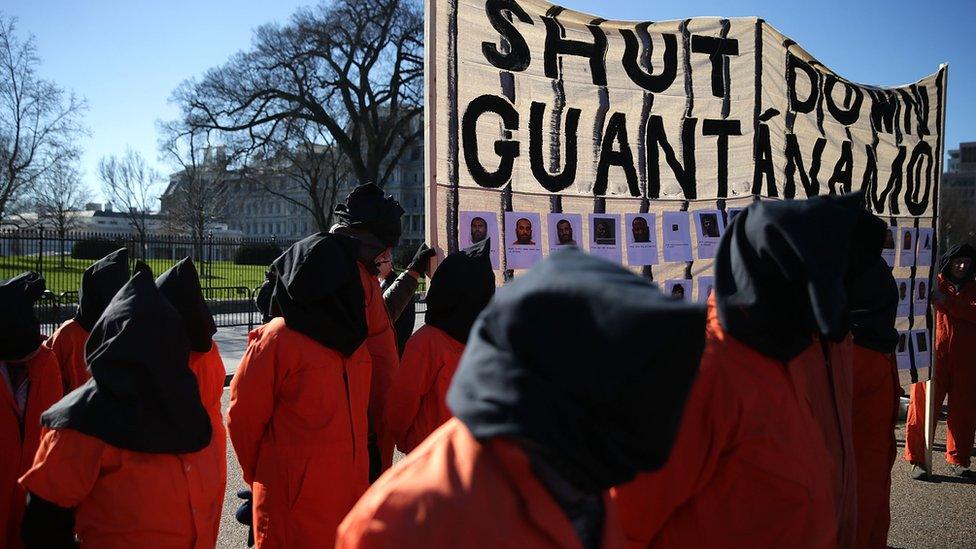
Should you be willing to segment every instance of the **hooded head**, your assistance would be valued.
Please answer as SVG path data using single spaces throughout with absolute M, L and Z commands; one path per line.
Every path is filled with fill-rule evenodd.
M 277 274 L 272 301 L 278 308 L 287 326 L 346 356 L 352 355 L 366 339 L 365 299 L 357 265 L 358 243 L 355 239 L 338 234 L 318 233 L 295 243 L 271 265 Z
M 390 196 L 386 196 L 383 191 L 375 183 L 367 183 L 358 186 L 348 195 L 344 203 L 337 206 L 335 212 L 339 226 L 363 230 L 371 234 L 382 244 L 383 248 L 394 247 L 398 244 L 401 233 L 401 217 L 404 211 L 398 202 Z
M 664 297 L 654 286 L 621 267 L 571 248 L 558 252 L 497 293 L 475 323 L 447 397 L 448 406 L 478 440 L 500 437 L 514 438 L 579 490 L 596 492 L 627 481 L 640 472 L 661 468 L 670 454 L 688 392 L 695 377 L 704 344 L 705 313 L 702 307 Z
M 86 343 L 86 360 L 93 377 L 42 414 L 42 424 L 52 429 L 73 429 L 100 439 L 113 446 L 138 452 L 176 454 L 195 452 L 207 446 L 211 438 L 210 419 L 201 402 L 196 378 L 188 367 L 189 344 L 178 313 L 161 293 L 147 273 L 139 271 L 117 292 L 94 327 Z
M 45 280 L 35 272 L 26 272 L 0 284 L 0 361 L 17 362 L 27 358 L 37 350 L 43 340 L 40 331 L 40 324 L 34 312 L 34 305 L 42 296 L 46 290 Z
M 890 269 L 881 255 L 886 238 L 890 233 L 885 223 L 865 210 L 860 210 L 851 240 L 847 285 L 851 330 L 855 344 L 883 353 L 894 353 L 898 338 L 895 322 L 899 298 L 897 284 Z
M 976 265 L 973 264 L 976 259 L 976 250 L 970 244 L 963 244 L 950 247 L 943 256 L 940 262 L 940 273 L 944 279 L 951 283 L 956 287 L 957 291 L 970 282 L 974 280 L 974 275 L 976 275 Z M 968 258 L 967 267 L 958 273 L 953 267 L 957 260 Z
M 272 265 L 265 271 L 265 281 L 261 284 L 255 297 L 255 306 L 262 315 L 262 321 L 265 323 L 269 322 L 275 317 L 281 315 L 274 306 L 272 298 L 277 276 Z
M 179 314 L 190 343 L 191 350 L 195 352 L 208 352 L 212 346 L 212 337 L 217 331 L 213 317 L 205 301 L 197 271 L 191 259 L 187 257 L 180 261 L 156 279 L 157 287 Z
M 756 202 L 738 214 L 721 240 L 715 263 L 715 293 L 719 319 L 724 329 L 734 337 L 761 353 L 781 361 L 789 361 L 809 346 L 817 333 L 838 341 L 849 331 L 847 295 L 845 286 L 851 238 L 864 202 L 861 192 L 850 195 L 812 198 L 807 200 L 770 201 Z
M 79 305 L 74 319 L 89 333 L 114 295 L 129 280 L 129 257 L 127 249 L 122 248 L 107 255 L 87 268 L 82 275 L 82 280 L 79 292 Z
M 469 332 L 476 318 L 494 295 L 496 282 L 490 259 L 490 239 L 485 239 L 465 249 L 450 255 L 441 263 L 432 278 L 426 299 L 427 310 L 425 322 L 442 330 L 456 340 L 463 343 L 467 342 Z

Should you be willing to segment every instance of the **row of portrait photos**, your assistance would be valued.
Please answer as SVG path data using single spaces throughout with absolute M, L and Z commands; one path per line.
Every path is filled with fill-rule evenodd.
M 659 233 L 665 262 L 684 262 L 714 257 L 720 240 L 726 228 L 725 218 L 719 210 L 698 210 L 693 212 L 681 211 L 663 212 L 660 217 L 654 213 L 604 214 L 588 213 L 589 234 L 584 234 L 582 214 L 546 213 L 548 242 L 541 242 L 542 213 L 534 212 L 504 212 L 506 239 L 502 246 L 492 246 L 492 263 L 495 269 L 500 268 L 499 250 L 504 248 L 508 269 L 528 269 L 543 258 L 543 248 L 551 251 L 572 244 L 613 262 L 624 263 L 622 250 L 626 250 L 626 266 L 651 266 L 659 263 Z M 890 267 L 931 266 L 934 233 L 931 228 L 891 227 L 888 232 L 882 255 Z M 488 238 L 499 243 L 498 213 L 481 211 L 462 211 L 459 216 L 459 240 L 462 248 Z M 910 281 L 900 296 L 907 306 L 910 300 L 906 299 L 908 288 L 916 295 L 927 295 L 921 281 L 914 290 Z M 742 209 L 729 208 L 726 212 L 730 223 Z M 692 223 L 696 237 L 693 255 Z M 904 281 L 899 280 L 900 290 Z

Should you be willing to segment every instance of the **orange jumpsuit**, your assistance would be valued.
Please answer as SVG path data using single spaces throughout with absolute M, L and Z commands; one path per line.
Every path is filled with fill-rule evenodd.
M 408 340 L 401 364 L 395 376 L 393 386 L 390 391 L 385 412 L 386 425 L 392 434 L 399 449 L 406 454 L 418 446 L 427 436 L 453 416 L 445 401 L 446 394 L 465 346 L 434 325 L 424 325 Z
M 890 504 L 891 470 L 896 454 L 894 431 L 898 410 L 898 393 L 897 368 L 893 354 L 886 354 L 855 344 L 853 348 L 854 369 L 853 432 L 857 478 L 857 548 L 886 547 L 890 520 Z
M 254 535 L 258 547 L 330 547 L 333 543 L 337 526 L 368 486 L 367 411 L 371 380 L 370 357 L 364 344 L 349 358 L 286 326 L 284 319 L 279 317 L 249 333 L 249 346 L 231 382 L 231 400 L 228 412 L 228 430 L 246 482 L 252 486 Z
M 843 342 L 827 344 L 828 355 L 826 363 L 821 359 L 818 364 L 803 368 L 790 368 L 790 375 L 798 394 L 807 402 L 819 429 L 829 455 L 831 482 L 838 527 L 838 546 L 848 548 L 856 544 L 857 504 L 856 477 L 853 434 L 853 340 L 848 336 Z
M 0 428 L 0 546 L 10 548 L 21 547 L 20 526 L 24 509 L 26 493 L 17 483 L 17 478 L 31 467 L 41 436 L 40 414 L 62 397 L 62 385 L 58 365 L 53 352 L 47 347 L 42 345 L 34 356 L 27 361 L 29 388 L 23 422 L 23 435 L 21 431 L 14 398 L 4 381 L 0 380 Z
M 213 548 L 212 525 L 220 510 L 218 505 L 215 518 L 212 494 L 220 473 L 202 455 L 206 450 L 192 454 L 154 454 L 131 451 L 112 446 L 99 439 L 71 429 L 46 430 L 31 469 L 19 480 L 25 489 L 58 506 L 75 509 L 75 533 L 81 540 L 81 548 Z
M 499 437 L 485 442 L 478 442 L 458 419 L 451 419 L 429 437 L 406 458 L 372 485 L 339 527 L 336 548 L 363 548 L 432 549 L 462 547 L 478 548 L 513 547 L 580 548 L 581 543 L 566 515 L 532 471 L 528 457 L 517 444 Z M 605 517 L 601 548 L 623 547 L 623 538 L 612 501 L 605 495 Z
M 830 470 L 823 465 L 830 462 L 820 431 L 807 405 L 799 396 L 791 374 L 798 369 L 823 368 L 824 358 L 817 342 L 786 364 L 758 353 L 724 332 L 718 320 L 713 297 L 710 301 L 705 352 L 682 419 L 682 425 L 667 465 L 657 472 L 639 475 L 634 481 L 612 490 L 630 547 L 834 547 L 837 543 L 837 528 Z
M 958 291 L 939 274 L 939 286 L 946 299 L 936 307 L 935 355 L 935 400 L 940 406 L 948 394 L 946 461 L 950 464 L 966 467 L 970 465 L 976 427 L 976 343 L 976 283 L 970 281 Z M 914 464 L 924 465 L 924 435 L 925 383 L 917 383 L 912 386 L 910 406 L 906 426 L 905 459 Z
M 209 490 L 204 499 L 208 508 L 207 515 L 211 517 L 210 528 L 205 532 L 198 532 L 199 537 L 204 538 L 202 546 L 213 547 L 216 543 L 218 535 L 226 486 L 227 470 L 226 437 L 221 408 L 221 400 L 226 372 L 215 341 L 207 353 L 190 352 L 189 367 L 197 379 L 200 391 L 201 400 L 211 419 L 212 435 L 209 446 L 190 456 L 205 462 L 206 470 L 215 471 L 213 482 L 209 482 L 205 485 Z
M 362 264 L 357 263 L 365 296 L 368 336 L 365 343 L 371 363 L 371 375 L 368 402 L 368 414 L 371 430 L 376 431 L 383 471 L 392 465 L 394 438 L 383 423 L 383 413 L 394 376 L 399 364 L 399 354 L 397 349 L 395 333 L 382 294 L 378 281 Z
M 54 352 L 60 367 L 64 394 L 68 393 L 86 382 L 91 376 L 85 361 L 85 346 L 89 333 L 81 324 L 74 319 L 70 319 L 62 324 L 48 339 L 47 344 Z

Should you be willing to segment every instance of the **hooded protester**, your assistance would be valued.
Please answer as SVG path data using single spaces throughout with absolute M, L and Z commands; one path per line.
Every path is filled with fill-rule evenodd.
M 441 263 L 433 277 L 427 295 L 426 323 L 409 339 L 400 367 L 395 375 L 385 411 L 386 422 L 400 451 L 408 453 L 453 415 L 445 403 L 446 394 L 476 318 L 494 295 L 496 282 L 490 259 L 490 238 L 451 255 Z
M 253 526 L 257 547 L 332 547 L 338 524 L 368 486 L 367 416 L 371 371 L 367 342 L 368 322 L 363 281 L 357 259 L 359 244 L 353 239 L 340 235 L 320 233 L 297 242 L 273 263 L 277 276 L 273 298 L 282 315 L 249 333 L 249 345 L 231 383 L 227 428 L 246 482 L 253 489 Z
M 274 306 L 272 298 L 277 276 L 274 271 L 273 267 L 269 267 L 265 273 L 265 281 L 261 284 L 255 297 L 255 305 L 262 316 L 262 323 L 268 323 L 276 316 L 280 315 Z
M 952 246 L 942 259 L 938 276 L 939 293 L 934 295 L 932 300 L 936 307 L 934 399 L 939 404 L 948 396 L 946 459 L 953 474 L 965 477 L 974 476 L 970 468 L 976 425 L 976 365 L 973 360 L 976 349 L 976 269 L 976 250 L 968 244 Z M 924 457 L 925 383 L 917 383 L 912 386 L 910 404 L 906 426 L 905 459 L 913 465 L 913 477 L 920 479 L 925 478 Z
M 211 443 L 212 426 L 201 399 L 196 379 L 187 366 L 189 343 L 178 314 L 145 272 L 138 272 L 114 296 L 93 328 L 86 344 L 86 359 L 93 377 L 46 411 L 40 420 L 46 429 L 31 469 L 19 481 L 29 495 L 23 523 L 23 537 L 27 547 L 73 547 L 76 535 L 83 547 L 204 547 L 211 527 L 203 513 L 195 512 L 210 506 L 208 485 L 219 470 L 205 466 L 193 455 Z
M 738 214 L 722 238 L 715 263 L 715 284 L 709 307 L 706 350 L 671 460 L 666 467 L 615 490 L 626 535 L 633 547 L 783 546 L 832 547 L 839 544 L 838 506 L 844 492 L 840 484 L 842 463 L 827 450 L 815 400 L 826 400 L 832 410 L 836 402 L 831 392 L 809 381 L 828 378 L 829 341 L 842 341 L 848 330 L 845 284 L 849 240 L 860 209 L 855 199 L 818 198 L 802 201 L 756 202 Z M 834 411 L 832 428 L 838 430 L 838 413 Z
M 48 340 L 47 344 L 55 353 L 60 367 L 64 394 L 68 393 L 84 383 L 91 377 L 84 360 L 85 354 L 85 343 L 92 329 L 114 295 L 129 279 L 128 252 L 124 247 L 107 255 L 87 268 L 84 272 L 78 293 L 79 305 L 75 317 L 63 323 Z
M 372 365 L 371 385 L 369 395 L 369 428 L 370 480 L 377 478 L 381 472 L 392 465 L 393 438 L 383 424 L 383 412 L 392 380 L 399 363 L 396 335 L 392 324 L 412 299 L 421 273 L 414 275 L 409 274 L 411 270 L 422 269 L 425 273 L 432 251 L 422 246 L 410 269 L 398 278 L 385 292 L 381 290 L 377 278 L 381 256 L 389 257 L 391 251 L 399 241 L 401 233 L 401 218 L 404 212 L 398 202 L 373 183 L 358 185 L 335 210 L 338 222 L 329 232 L 351 237 L 359 241 L 358 261 L 366 299 L 368 335 L 367 343 Z
M 606 490 L 642 471 L 654 470 L 666 463 L 703 348 L 704 312 L 701 307 L 664 297 L 654 286 L 623 268 L 574 249 L 558 251 L 497 294 L 474 325 L 446 401 L 457 417 L 447 422 L 369 489 L 340 527 L 337 547 L 618 547 L 623 542 L 614 506 Z
M 857 479 L 857 530 L 856 547 L 886 547 L 890 522 L 890 504 L 891 470 L 896 454 L 894 430 L 897 419 L 899 387 L 894 353 L 898 340 L 895 321 L 899 298 L 897 284 L 881 253 L 888 230 L 884 222 L 872 216 L 861 220 L 852 240 L 848 287 L 851 328 L 853 339 L 853 440 Z
M 204 297 L 197 270 L 188 256 L 156 278 L 156 285 L 179 315 L 190 344 L 189 367 L 197 379 L 201 400 L 210 418 L 212 433 L 210 444 L 203 450 L 185 457 L 190 460 L 201 461 L 200 468 L 217 473 L 205 480 L 207 492 L 204 499 L 206 507 L 196 509 L 197 513 L 205 516 L 212 528 L 205 534 L 200 532 L 202 546 L 213 547 L 217 540 L 226 485 L 226 434 L 221 413 L 221 401 L 226 373 L 217 344 L 212 338 L 217 331 L 214 320 Z
M 34 304 L 45 292 L 45 280 L 35 273 L 27 272 L 0 284 L 0 393 L 0 399 L 5 401 L 0 410 L 0 507 L 0 546 L 10 548 L 20 547 L 20 525 L 24 510 L 25 492 L 17 483 L 17 478 L 30 468 L 40 440 L 40 415 L 62 396 L 62 385 L 58 364 L 53 352 L 43 344 L 39 322 L 34 312 Z

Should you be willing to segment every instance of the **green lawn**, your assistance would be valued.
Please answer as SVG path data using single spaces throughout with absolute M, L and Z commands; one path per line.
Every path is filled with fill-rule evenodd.
M 264 274 L 266 267 L 254 265 L 238 265 L 228 261 L 216 261 L 206 265 L 196 264 L 197 268 L 201 273 L 201 281 L 204 287 L 234 287 L 241 286 L 251 289 L 264 282 Z M 93 262 L 89 260 L 79 260 L 68 257 L 64 258 L 64 268 L 61 267 L 61 258 L 56 256 L 44 256 L 42 260 L 40 272 L 45 278 L 48 290 L 58 294 L 68 291 L 77 291 L 80 285 L 82 273 Z M 5 280 L 28 270 L 37 270 L 37 256 L 0 256 L 0 280 Z M 176 260 L 153 259 L 146 261 L 157 276 L 174 264 Z

